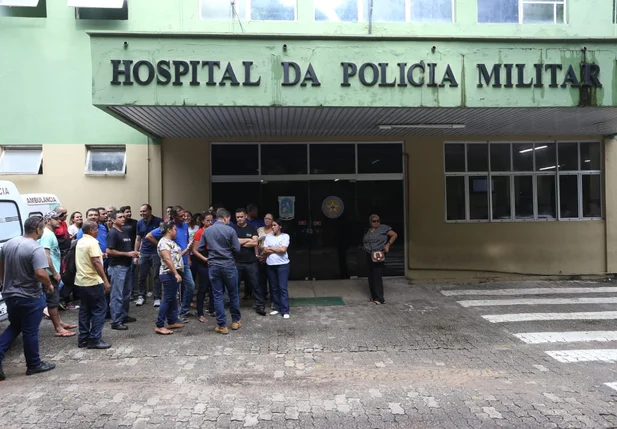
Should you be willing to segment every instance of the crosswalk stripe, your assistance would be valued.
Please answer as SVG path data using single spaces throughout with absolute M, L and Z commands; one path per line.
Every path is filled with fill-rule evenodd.
M 489 315 L 483 315 L 482 317 L 492 323 L 518 322 L 531 321 L 573 320 L 604 320 L 617 319 L 617 311 L 608 311 L 604 312 L 583 312 L 561 313 L 518 313 Z
M 558 361 L 563 363 L 586 362 L 593 362 L 591 361 L 612 363 L 617 362 L 617 349 L 590 349 L 588 350 L 570 350 L 550 351 L 546 351 L 547 354 Z
M 608 298 L 533 298 L 511 299 L 481 300 L 469 300 L 457 301 L 462 307 L 490 306 L 500 306 L 523 305 L 554 305 L 577 304 L 613 304 L 617 303 L 617 297 L 610 297 Z
M 617 331 L 574 331 L 572 332 L 550 332 L 520 333 L 513 335 L 528 344 L 555 343 L 586 342 L 598 342 L 617 341 Z
M 581 287 L 577 288 L 526 288 L 482 290 L 483 289 L 463 290 L 442 290 L 441 293 L 446 296 L 475 296 L 482 295 L 505 296 L 528 295 L 571 294 L 600 293 L 617 293 L 617 287 Z
M 603 383 L 607 386 L 615 390 L 617 390 L 617 382 L 612 382 L 608 383 Z

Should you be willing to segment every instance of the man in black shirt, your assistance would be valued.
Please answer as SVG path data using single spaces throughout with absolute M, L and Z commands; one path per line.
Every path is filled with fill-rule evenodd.
M 244 279 L 245 291 L 243 299 L 249 299 L 252 293 L 255 301 L 256 312 L 261 315 L 266 315 L 264 299 L 265 292 L 259 288 L 258 275 L 258 262 L 256 254 L 256 248 L 258 244 L 258 234 L 255 227 L 247 223 L 247 214 L 245 209 L 241 208 L 236 210 L 236 223 L 233 227 L 236 233 L 241 246 L 241 251 L 236 257 L 236 265 L 238 273 L 238 284 Z
M 125 215 L 125 224 L 123 228 L 130 236 L 133 250 L 135 248 L 137 224 L 138 221 L 132 218 L 132 211 L 130 206 L 121 206 L 118 211 Z M 130 290 L 131 300 L 136 299 L 135 288 L 135 266 L 136 264 L 134 260 L 130 267 L 129 273 L 130 283 Z M 138 306 L 143 305 L 144 301 L 143 296 L 140 301 L 139 298 L 136 303 Z
M 139 253 L 133 250 L 133 245 L 129 234 L 124 228 L 126 219 L 124 213 L 117 211 L 113 211 L 110 215 L 113 225 L 107 236 L 107 247 L 106 251 L 109 261 L 109 271 L 111 278 L 111 294 L 110 307 L 112 320 L 111 325 L 112 329 L 119 330 L 126 330 L 129 328 L 124 324 L 137 320 L 128 316 L 130 296 L 130 282 L 129 271 L 134 257 L 138 257 Z

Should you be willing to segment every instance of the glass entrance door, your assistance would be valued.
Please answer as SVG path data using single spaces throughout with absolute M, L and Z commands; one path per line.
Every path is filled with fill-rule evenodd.
M 284 229 L 290 236 L 289 254 L 291 262 L 290 278 L 296 280 L 314 279 L 319 280 L 367 276 L 366 252 L 362 249 L 362 238 L 368 226 L 368 218 L 372 213 L 380 215 L 382 223 L 390 225 L 400 236 L 386 259 L 386 276 L 404 275 L 404 214 L 403 149 L 401 143 L 262 143 L 248 144 L 218 143 L 212 145 L 212 201 L 223 205 L 233 213 L 236 208 L 254 204 L 258 205 L 261 218 L 267 213 L 284 219 Z

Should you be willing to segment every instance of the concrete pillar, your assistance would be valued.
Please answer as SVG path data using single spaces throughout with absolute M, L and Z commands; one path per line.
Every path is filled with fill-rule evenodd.
M 606 231 L 606 244 L 607 272 L 612 273 L 617 273 L 617 139 L 613 136 L 604 140 L 604 188 L 605 200 L 604 207 Z

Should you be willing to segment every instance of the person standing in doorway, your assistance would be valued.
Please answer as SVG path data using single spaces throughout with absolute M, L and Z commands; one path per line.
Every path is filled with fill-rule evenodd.
M 54 210 L 46 213 L 44 217 L 45 227 L 44 231 L 38 242 L 45 250 L 46 256 L 48 260 L 48 267 L 47 272 L 53 287 L 53 293 L 46 295 L 48 313 L 54 327 L 56 337 L 70 337 L 75 335 L 75 333 L 67 330 L 76 328 L 76 325 L 64 323 L 61 318 L 59 313 L 60 297 L 59 285 L 61 280 L 60 269 L 61 271 L 61 254 L 57 238 L 53 231 L 60 225 L 60 215 Z
M 5 354 L 19 334 L 23 332 L 23 346 L 27 369 L 26 376 L 48 371 L 54 369 L 55 365 L 41 361 L 39 351 L 39 328 L 43 315 L 42 311 L 46 304 L 45 294 L 53 294 L 53 287 L 46 269 L 49 265 L 45 250 L 36 241 L 42 237 L 46 224 L 40 216 L 34 216 L 27 219 L 24 224 L 24 235 L 10 240 L 0 249 L 0 277 L 3 283 L 3 289 L 2 293 L 8 309 L 9 324 L 0 337 L 0 382 L 6 379 L 2 364 Z
M 204 302 L 207 293 L 208 296 L 208 308 L 210 317 L 215 315 L 214 303 L 212 295 L 212 288 L 209 276 L 208 264 L 208 248 L 203 234 L 205 230 L 213 224 L 213 215 L 206 212 L 203 217 L 202 226 L 195 234 L 192 252 L 194 257 L 192 266 L 198 269 L 199 289 L 197 295 L 197 313 L 198 321 L 202 323 L 206 322 L 204 310 Z
M 285 319 L 290 319 L 288 286 L 289 268 L 290 261 L 287 252 L 290 242 L 290 236 L 282 232 L 282 221 L 278 219 L 272 222 L 272 233 L 266 236 L 264 244 L 264 254 L 267 257 L 266 262 L 268 266 L 268 275 L 272 291 L 271 298 L 274 305 L 274 310 L 269 315 L 282 314 Z
M 272 233 L 273 214 L 267 213 L 264 217 L 264 226 L 257 229 L 259 242 L 257 249 L 257 254 L 259 261 L 259 277 L 258 281 L 260 290 L 264 291 L 264 303 L 268 299 L 268 295 L 271 295 L 271 291 L 268 287 L 269 282 L 268 279 L 268 274 L 266 261 L 266 257 L 263 253 L 265 239 L 268 234 Z
M 240 253 L 241 247 L 234 229 L 229 226 L 231 215 L 226 209 L 218 209 L 216 213 L 216 222 L 204 232 L 205 241 L 208 248 L 208 266 L 214 302 L 217 324 L 215 331 L 222 334 L 228 334 L 227 317 L 224 306 L 223 297 L 226 288 L 230 301 L 230 309 L 232 320 L 231 329 L 236 330 L 241 327 L 241 316 L 238 289 L 238 273 L 235 263 L 235 256 Z
M 157 245 L 157 250 L 161 259 L 160 278 L 163 285 L 163 301 L 159 309 L 155 330 L 156 334 L 167 335 L 173 334 L 173 329 L 180 329 L 185 326 L 178 314 L 178 309 L 176 295 L 179 285 L 183 278 L 181 273 L 187 268 L 183 262 L 183 256 L 190 251 L 189 247 L 183 250 L 175 241 L 177 233 L 177 224 L 174 222 L 164 222 L 160 228 L 162 236 Z M 167 328 L 165 328 L 165 323 L 166 319 L 168 324 Z
M 253 204 L 248 204 L 246 209 L 247 217 L 247 223 L 257 229 L 264 226 L 264 222 L 259 216 L 259 210 L 257 206 Z
M 372 302 L 378 305 L 385 304 L 383 284 L 383 277 L 385 265 L 385 258 L 391 246 L 397 238 L 397 235 L 389 225 L 381 224 L 379 215 L 374 214 L 369 217 L 370 226 L 363 238 L 364 248 L 367 253 L 367 262 L 369 271 L 368 275 L 369 287 Z
M 79 325 L 78 348 L 105 349 L 112 347 L 109 343 L 102 341 L 102 331 L 104 326 L 107 307 L 106 294 L 110 292 L 111 286 L 105 274 L 101 249 L 97 240 L 98 224 L 92 221 L 86 221 L 83 225 L 84 236 L 77 242 L 75 250 L 75 285 L 78 289 L 81 300 L 79 312 Z
M 142 219 L 138 221 L 136 231 L 137 232 L 134 251 L 139 252 L 138 265 L 138 292 L 137 305 L 142 305 L 145 301 L 147 294 L 148 276 L 152 272 L 153 284 L 153 291 L 154 307 L 159 307 L 161 303 L 162 292 L 159 278 L 159 274 L 161 262 L 157 252 L 157 248 L 150 241 L 145 239 L 146 235 L 160 226 L 164 219 L 152 215 L 152 207 L 148 204 L 143 204 L 140 208 L 140 215 Z
M 236 210 L 236 223 L 233 227 L 237 235 L 241 247 L 241 251 L 236 257 L 236 265 L 238 273 L 238 283 L 244 281 L 245 290 L 243 299 L 249 299 L 252 295 L 254 299 L 256 312 L 261 315 L 266 315 L 264 300 L 265 290 L 260 289 L 258 279 L 258 260 L 256 254 L 256 248 L 258 245 L 258 234 L 256 228 L 247 223 L 247 214 L 245 209 L 241 208 Z
M 188 252 L 183 253 L 183 263 L 186 268 L 181 272 L 182 278 L 182 283 L 184 286 L 184 293 L 182 297 L 182 303 L 180 311 L 180 316 L 186 321 L 184 317 L 190 314 L 190 308 L 195 286 L 191 271 L 189 268 Z M 175 222 L 177 233 L 174 241 L 179 245 L 183 252 L 188 248 L 192 247 L 192 243 L 189 239 L 189 234 L 188 225 L 184 221 L 184 214 L 185 210 L 180 206 L 174 206 L 170 213 L 173 222 Z M 157 245 L 162 236 L 162 229 L 156 228 L 146 235 L 146 239 L 150 241 L 153 245 Z
M 139 253 L 133 250 L 130 237 L 124 228 L 125 222 L 125 214 L 117 211 L 111 213 L 110 219 L 112 220 L 113 226 L 107 238 L 107 248 L 106 250 L 110 260 L 109 265 L 109 269 L 111 280 L 111 295 L 110 300 L 111 320 L 111 327 L 115 330 L 126 330 L 129 328 L 124 324 L 134 322 L 137 320 L 129 316 L 130 286 L 129 270 L 134 258 L 139 257 Z

